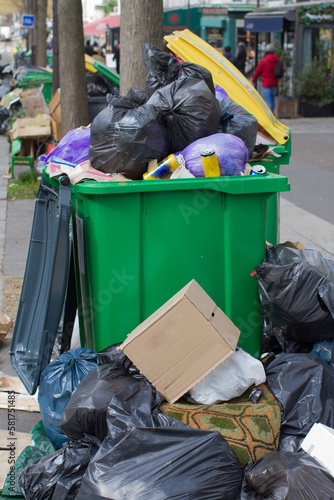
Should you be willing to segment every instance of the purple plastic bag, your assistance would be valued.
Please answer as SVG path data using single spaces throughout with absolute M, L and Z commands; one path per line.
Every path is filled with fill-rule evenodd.
M 228 95 L 226 91 L 220 86 L 219 85 L 215 85 L 214 90 L 215 88 L 215 97 L 218 99 L 225 99 L 231 101 L 231 100 Z
M 201 152 L 206 149 L 212 149 L 215 151 L 219 164 L 221 176 L 229 176 L 238 175 L 244 171 L 248 158 L 248 151 L 243 141 L 239 138 L 230 134 L 218 133 L 199 139 L 188 146 L 184 150 L 177 153 L 182 155 L 184 158 L 186 167 L 195 177 L 204 177 L 203 167 L 201 157 Z
M 68 132 L 61 140 L 55 149 L 51 151 L 45 159 L 45 164 L 53 157 L 57 157 L 58 159 L 62 159 L 75 164 L 76 165 L 88 159 L 89 146 L 91 131 L 90 127 L 79 127 Z

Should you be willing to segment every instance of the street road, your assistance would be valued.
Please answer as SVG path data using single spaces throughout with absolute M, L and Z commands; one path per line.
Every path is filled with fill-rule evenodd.
M 333 197 L 334 187 L 334 117 L 330 118 L 300 118 L 293 120 L 280 120 L 292 129 L 292 151 L 290 165 L 280 167 L 280 174 L 287 176 L 291 185 L 291 191 L 280 195 L 286 200 L 334 225 L 334 201 Z

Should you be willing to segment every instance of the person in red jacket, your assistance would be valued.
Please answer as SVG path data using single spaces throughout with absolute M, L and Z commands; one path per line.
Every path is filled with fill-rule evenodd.
M 275 102 L 275 98 L 277 94 L 278 83 L 278 79 L 276 78 L 274 73 L 276 64 L 279 58 L 274 52 L 274 48 L 272 44 L 267 44 L 265 50 L 266 54 L 264 58 L 261 59 L 256 69 L 252 78 L 252 82 L 255 83 L 259 76 L 261 75 L 261 80 L 263 92 L 264 100 L 273 113 L 274 112 Z

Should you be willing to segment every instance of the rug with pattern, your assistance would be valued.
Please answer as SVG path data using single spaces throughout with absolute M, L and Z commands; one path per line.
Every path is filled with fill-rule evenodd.
M 252 387 L 241 396 L 225 403 L 205 405 L 190 404 L 183 399 L 173 404 L 165 402 L 159 407 L 162 412 L 194 428 L 219 431 L 233 449 L 239 461 L 243 465 L 259 458 L 266 454 L 277 450 L 279 438 L 281 419 L 279 404 L 266 385 L 263 384 L 259 386 L 263 391 L 263 395 L 258 403 L 254 403 L 248 399 Z

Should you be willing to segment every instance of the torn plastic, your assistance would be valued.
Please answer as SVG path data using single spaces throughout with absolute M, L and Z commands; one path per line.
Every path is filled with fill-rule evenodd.
M 208 87 L 213 94 L 215 93 L 212 77 L 211 73 L 205 68 L 193 63 L 182 63 L 172 55 L 167 53 L 159 48 L 149 44 L 142 44 L 142 55 L 144 64 L 149 73 L 146 80 L 145 91 L 148 100 L 155 91 L 181 78 L 189 77 L 205 81 Z
M 163 120 L 168 131 L 169 143 L 169 152 L 174 153 L 183 149 L 193 142 L 200 138 L 208 136 L 217 132 L 220 116 L 220 110 L 218 101 L 209 89 L 204 81 L 193 78 L 186 77 L 176 81 L 156 91 L 147 102 L 147 104 L 153 105 L 161 112 Z
M 243 108 L 237 104 L 225 99 L 219 99 L 221 114 L 219 124 L 218 131 L 236 136 L 243 140 L 248 150 L 248 157 L 251 157 L 254 149 L 257 137 L 258 125 L 257 119 Z
M 259 500 L 263 499 L 282 500 L 333 500 L 334 479 L 324 467 L 307 453 L 295 453 L 273 452 L 248 465 L 245 470 L 245 475 L 240 496 L 240 500 Z
M 155 107 L 149 104 L 139 106 L 133 99 L 121 96 L 110 104 L 96 116 L 91 126 L 91 135 L 89 147 L 89 158 L 93 167 L 106 173 L 119 173 L 133 180 L 140 180 L 147 169 L 148 162 L 153 159 L 162 160 L 168 154 L 168 143 L 167 130 L 161 120 L 160 113 Z
M 119 499 L 124 498 L 128 500 L 165 499 L 188 499 L 233 500 L 238 499 L 242 478 L 242 468 L 230 446 L 218 432 L 193 429 L 159 412 L 154 405 L 154 389 L 141 381 L 137 381 L 129 387 L 125 387 L 111 400 L 108 411 L 108 436 L 104 441 L 100 449 L 90 463 L 84 477 L 76 500 L 84 500 L 88 498 L 101 499 Z
M 178 153 L 182 155 L 184 159 L 186 168 L 196 177 L 204 177 L 204 171 L 201 156 L 201 152 L 206 149 L 213 149 L 215 152 L 218 160 L 221 176 L 227 176 L 238 175 L 243 172 L 246 166 L 248 157 L 248 151 L 243 141 L 239 138 L 228 134 L 218 133 L 197 140 Z
M 32 441 L 30 445 L 25 448 L 15 460 L 14 469 L 11 469 L 6 478 L 2 491 L 3 495 L 14 496 L 21 495 L 21 490 L 19 484 L 19 477 L 22 472 L 29 464 L 49 455 L 57 450 L 55 447 L 47 436 L 42 422 L 38 422 L 29 433 L 32 434 Z
M 90 350 L 85 348 L 79 348 L 71 351 L 67 351 L 58 358 L 54 359 L 42 372 L 38 397 L 40 408 L 41 417 L 47 434 L 55 446 L 60 448 L 64 442 L 68 441 L 68 437 L 61 432 L 60 427 L 60 421 L 63 411 L 73 392 L 88 373 L 97 366 L 98 358 L 97 354 Z
M 319 358 L 309 354 L 288 354 L 284 353 L 278 355 L 268 366 L 266 370 L 267 382 L 269 388 L 281 405 L 282 417 L 279 450 L 292 452 L 297 451 L 302 440 L 306 435 L 314 423 L 322 423 L 334 429 L 334 402 L 333 398 L 334 376 L 334 369 Z
M 191 397 L 196 403 L 208 405 L 230 400 L 241 395 L 250 387 L 254 384 L 258 385 L 266 382 L 266 375 L 261 361 L 254 358 L 242 349 L 237 348 L 236 351 L 189 391 Z
M 260 298 L 263 307 L 274 324 L 280 327 L 286 327 L 286 335 L 292 339 L 304 343 L 311 343 L 322 340 L 332 339 L 334 335 L 334 320 L 330 310 L 334 310 L 334 289 L 332 285 L 334 278 L 334 262 L 315 250 L 298 250 L 279 245 L 267 247 L 265 261 L 255 268 L 258 277 Z
M 82 478 L 90 461 L 94 456 L 98 450 L 98 446 L 86 440 L 86 441 L 69 442 L 61 449 L 28 465 L 22 473 L 19 479 L 19 483 L 24 496 L 28 500 L 66 500 L 75 499 L 81 484 Z

